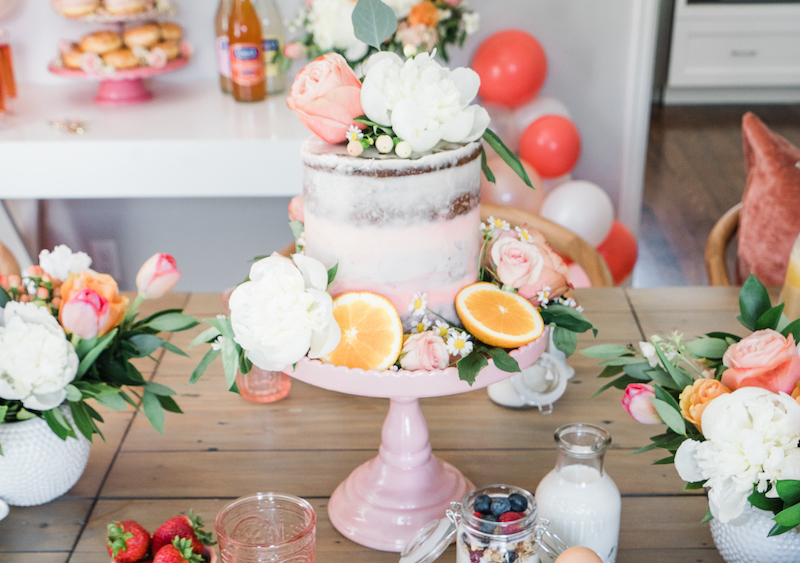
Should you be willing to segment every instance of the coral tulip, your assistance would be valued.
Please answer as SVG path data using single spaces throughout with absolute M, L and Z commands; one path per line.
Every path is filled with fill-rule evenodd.
M 69 300 L 64 303 L 61 313 L 61 321 L 65 330 L 86 339 L 94 338 L 105 326 L 109 319 L 110 309 L 108 300 L 92 289 L 82 289 L 73 295 Z

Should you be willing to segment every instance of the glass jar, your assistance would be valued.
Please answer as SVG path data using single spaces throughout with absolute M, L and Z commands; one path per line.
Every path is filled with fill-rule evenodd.
M 790 322 L 800 317 L 800 234 L 795 241 L 791 251 L 783 288 L 779 299 L 784 303 L 784 308 L 783 313 L 786 315 Z
M 489 561 L 523 563 L 551 563 L 568 547 L 560 539 L 548 531 L 548 521 L 539 518 L 536 501 L 531 493 L 523 489 L 508 485 L 497 484 L 476 489 L 466 494 L 461 503 L 453 502 L 447 513 L 447 518 L 430 522 L 408 544 L 401 555 L 400 563 L 430 563 L 439 557 L 447 548 L 455 535 L 457 547 L 456 563 L 477 563 L 482 560 Z M 519 512 L 523 517 L 503 522 L 496 522 L 476 515 L 475 500 L 485 494 L 491 499 L 508 499 L 512 494 L 524 498 L 525 508 Z
M 535 492 L 541 518 L 549 519 L 551 531 L 559 536 L 569 546 L 584 546 L 596 552 L 605 563 L 615 563 L 619 536 L 621 509 L 621 496 L 616 485 L 604 470 L 604 455 L 612 439 L 605 429 L 591 424 L 576 423 L 563 426 L 557 429 L 555 437 L 559 452 L 555 468 L 542 479 Z

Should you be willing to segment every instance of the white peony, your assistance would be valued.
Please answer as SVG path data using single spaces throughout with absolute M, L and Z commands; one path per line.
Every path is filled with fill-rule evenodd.
M 352 13 L 356 3 L 351 0 L 314 0 L 309 9 L 308 16 L 309 23 L 307 28 L 313 34 L 316 45 L 324 52 L 335 50 L 344 51 L 345 58 L 351 61 L 357 61 L 364 57 L 368 50 L 368 46 L 356 38 L 352 21 Z
M 73 253 L 71 249 L 65 245 L 57 245 L 52 252 L 46 249 L 41 251 L 39 257 L 39 263 L 44 272 L 58 280 L 65 281 L 70 273 L 78 274 L 89 269 L 91 265 L 92 259 L 86 253 L 80 252 Z
M 32 303 L 20 303 L 11 301 L 4 307 L 4 326 L 0 326 L 0 398 L 11 400 L 21 400 L 24 407 L 31 410 L 44 411 L 57 407 L 66 399 L 65 387 L 74 380 L 80 362 L 74 348 L 68 341 L 63 329 L 47 308 L 40 307 Z
M 723 522 L 728 522 L 738 517 L 743 511 L 755 483 L 761 493 L 780 479 L 796 479 L 800 473 L 800 453 L 797 446 L 800 433 L 800 405 L 788 395 L 773 393 L 765 389 L 754 387 L 743 387 L 731 393 L 722 395 L 711 401 L 703 413 L 701 423 L 706 441 L 685 440 L 675 454 L 675 466 L 681 478 L 690 482 L 703 481 L 705 486 L 710 488 L 708 496 L 712 514 Z
M 305 354 L 312 358 L 318 358 L 331 352 L 338 346 L 342 333 L 332 313 L 332 300 L 327 291 L 327 272 L 324 266 L 315 259 L 296 253 L 291 260 L 276 254 L 255 263 L 251 268 L 248 281 L 238 286 L 231 295 L 229 305 L 231 312 L 230 318 L 236 341 L 246 352 L 249 359 L 258 367 L 267 370 L 280 370 L 299 361 Z
M 369 58 L 364 65 L 365 74 L 360 97 L 364 113 L 371 120 L 386 126 L 391 126 L 398 137 L 410 144 L 414 152 L 421 153 L 431 149 L 441 140 L 456 143 L 467 143 L 481 138 L 491 120 L 485 108 L 475 105 L 469 105 L 478 93 L 480 79 L 476 72 L 467 68 L 457 68 L 452 71 L 438 64 L 429 53 L 421 53 L 404 61 L 397 55 L 391 52 L 380 52 Z

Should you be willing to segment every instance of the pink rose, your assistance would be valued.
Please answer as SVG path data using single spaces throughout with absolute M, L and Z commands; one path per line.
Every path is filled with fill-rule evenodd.
M 162 253 L 157 253 L 147 260 L 142 266 L 136 276 L 136 283 L 139 294 L 146 299 L 160 298 L 174 288 L 180 278 L 181 273 L 176 267 L 176 261 L 171 255 Z
M 110 309 L 108 300 L 92 289 L 82 289 L 69 298 L 63 305 L 61 311 L 61 323 L 65 330 L 86 339 L 94 338 L 105 326 L 109 319 Z
M 651 399 L 655 397 L 654 388 L 650 385 L 635 383 L 631 383 L 626 387 L 622 402 L 623 406 L 633 419 L 642 424 L 658 424 L 663 422 L 660 416 L 659 416 Z
M 305 56 L 306 50 L 305 46 L 298 42 L 291 42 L 286 44 L 284 48 L 284 56 L 290 59 L 297 59 L 301 58 Z
M 787 338 L 775 331 L 767 329 L 756 332 L 729 347 L 723 357 L 723 364 L 728 367 L 721 379 L 722 384 L 732 390 L 747 386 L 764 388 L 775 393 L 782 392 L 791 394 L 800 378 L 800 355 L 791 334 Z
M 330 53 L 316 59 L 304 67 L 296 77 L 287 100 L 288 107 L 294 111 L 302 123 L 319 137 L 329 143 L 335 144 L 344 142 L 347 130 L 351 125 L 366 126 L 354 123 L 353 119 L 363 114 L 360 99 L 361 83 L 344 58 L 340 54 Z
M 298 221 L 304 224 L 303 200 L 303 196 L 299 195 L 292 198 L 289 204 L 288 209 L 288 215 L 290 221 Z
M 419 369 L 426 370 L 441 369 L 446 368 L 449 364 L 449 354 L 445 343 L 441 336 L 431 331 L 427 331 L 417 334 L 411 335 L 406 341 L 403 346 L 403 352 L 400 359 L 400 364 L 403 369 L 410 370 L 415 370 Z

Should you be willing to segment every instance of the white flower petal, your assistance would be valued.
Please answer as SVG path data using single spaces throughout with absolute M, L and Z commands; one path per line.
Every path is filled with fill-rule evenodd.
M 66 398 L 66 392 L 64 389 L 50 393 L 34 394 L 22 400 L 23 405 L 25 408 L 30 410 L 45 411 L 52 409 L 60 405 Z
M 328 279 L 328 274 L 326 269 L 322 263 L 315 259 L 302 254 L 295 254 L 291 257 L 293 261 L 302 274 L 306 287 L 314 288 L 323 291 L 327 289 Z
M 367 82 L 366 79 L 362 86 L 360 97 L 361 106 L 367 118 L 382 125 L 388 126 L 391 124 L 391 120 L 388 109 L 388 103 L 385 95 L 373 81 Z
M 460 93 L 460 100 L 463 106 L 469 105 L 477 95 L 480 85 L 480 78 L 476 71 L 469 68 L 460 67 L 450 71 L 450 77 L 454 82 Z
M 462 111 L 452 117 L 445 122 L 442 128 L 442 139 L 446 141 L 456 143 L 460 142 L 467 137 L 472 129 L 474 120 L 474 112 L 468 111 Z
M 687 482 L 698 482 L 706 480 L 695 458 L 695 453 L 700 442 L 694 440 L 688 439 L 681 444 L 675 454 L 674 463 L 676 469 L 681 479 Z
M 441 139 L 441 125 L 436 122 L 427 121 L 416 102 L 406 99 L 395 104 L 392 114 L 392 126 L 396 134 L 411 145 L 414 152 L 420 153 L 432 149 Z
M 328 325 L 326 330 L 313 332 L 312 336 L 310 349 L 308 354 L 309 358 L 316 359 L 327 355 L 334 351 L 338 346 L 341 340 L 341 330 L 338 324 L 335 320 Z
M 480 106 L 471 106 L 466 109 L 472 111 L 473 115 L 473 123 L 471 131 L 469 133 L 461 142 L 470 142 L 475 141 L 482 137 L 490 123 L 491 119 L 487 110 Z

